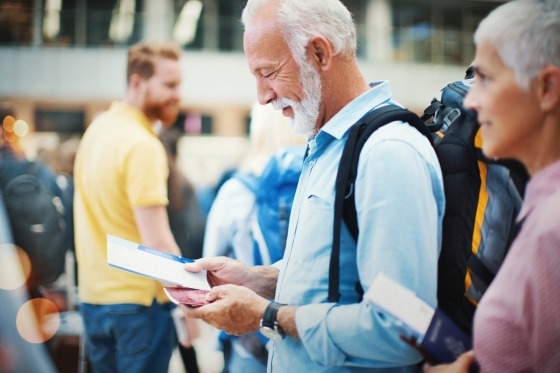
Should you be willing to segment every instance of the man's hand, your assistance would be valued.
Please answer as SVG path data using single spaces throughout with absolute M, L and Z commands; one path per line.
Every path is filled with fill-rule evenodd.
M 214 286 L 206 298 L 212 303 L 197 308 L 187 307 L 182 307 L 187 317 L 201 319 L 213 326 L 219 329 L 224 330 L 229 334 L 238 335 L 257 330 L 260 326 L 260 320 L 263 316 L 269 301 L 261 297 L 251 290 L 243 286 L 229 285 Z
M 203 270 L 208 271 L 208 282 L 212 287 L 221 285 L 230 284 L 245 286 L 245 285 L 250 279 L 250 267 L 240 261 L 225 257 L 210 257 L 199 259 L 192 263 L 185 264 L 185 270 L 192 272 L 199 272 Z
M 267 298 L 272 298 L 275 292 L 278 275 L 278 270 L 270 266 L 261 266 L 251 267 L 237 260 L 226 257 L 209 257 L 199 259 L 194 262 L 185 264 L 185 270 L 192 272 L 207 271 L 207 277 L 209 284 L 213 287 L 229 284 L 237 285 L 246 287 L 252 290 L 261 296 Z

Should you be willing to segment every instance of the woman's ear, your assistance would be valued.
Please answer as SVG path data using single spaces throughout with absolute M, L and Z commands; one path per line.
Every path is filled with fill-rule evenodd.
M 560 106 L 560 67 L 553 65 L 547 65 L 538 76 L 539 84 L 538 94 L 541 105 L 541 109 L 544 111 L 548 111 L 558 109 Z
M 312 64 L 318 67 L 321 71 L 325 71 L 329 69 L 332 63 L 333 53 L 331 45 L 326 38 L 320 35 L 317 35 L 310 38 L 309 42 L 307 47 L 308 59 Z

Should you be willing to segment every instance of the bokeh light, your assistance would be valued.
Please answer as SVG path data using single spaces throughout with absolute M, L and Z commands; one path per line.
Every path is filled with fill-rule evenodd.
M 23 120 L 20 119 L 15 122 L 13 126 L 13 133 L 19 137 L 21 138 L 22 137 L 26 136 L 29 131 L 29 126 L 27 122 Z
M 60 327 L 60 314 L 55 304 L 49 300 L 44 298 L 36 298 L 24 303 L 17 314 L 16 321 L 16 327 L 21 337 L 25 340 L 31 343 L 43 343 L 52 338 L 56 333 Z
M 0 244 L 0 262 L 5 263 L 13 263 L 13 265 L 7 265 L 2 267 L 4 268 L 0 272 L 0 289 L 9 290 L 13 290 L 24 286 L 31 273 L 31 263 L 27 254 L 21 249 L 11 244 Z M 14 250 L 15 247 L 18 250 Z M 19 262 L 21 265 L 17 265 Z
M 10 115 L 7 115 L 3 120 L 2 125 L 5 131 L 11 132 L 13 128 L 13 126 L 16 120 L 15 119 L 15 118 Z
M 17 136 L 12 132 L 5 131 L 4 134 L 4 138 L 7 142 L 12 143 L 13 143 L 17 140 Z

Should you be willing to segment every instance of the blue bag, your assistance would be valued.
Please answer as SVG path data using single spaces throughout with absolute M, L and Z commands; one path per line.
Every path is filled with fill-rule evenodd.
M 246 173 L 238 173 L 234 176 L 256 195 L 256 208 L 251 229 L 255 243 L 254 248 L 254 264 L 270 264 L 279 260 L 283 257 L 287 236 L 289 218 L 297 184 L 301 173 L 305 151 L 305 146 L 299 145 L 282 149 L 273 154 L 259 177 Z

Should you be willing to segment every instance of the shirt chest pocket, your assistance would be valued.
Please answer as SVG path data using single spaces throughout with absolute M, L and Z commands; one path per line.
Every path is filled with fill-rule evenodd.
M 307 193 L 303 199 L 297 225 L 298 233 L 296 236 L 297 238 L 304 247 L 312 241 L 314 246 L 330 246 L 332 242 L 332 230 L 333 208 L 332 202 L 319 194 L 311 193 Z

